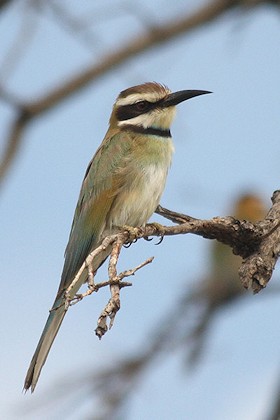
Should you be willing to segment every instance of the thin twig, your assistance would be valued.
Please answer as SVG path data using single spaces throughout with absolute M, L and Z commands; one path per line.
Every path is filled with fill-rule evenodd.
M 133 269 L 127 270 L 123 272 L 119 275 L 117 275 L 117 264 L 121 250 L 122 246 L 126 243 L 126 239 L 124 235 L 120 235 L 114 242 L 110 257 L 108 268 L 109 281 L 111 297 L 103 310 L 100 315 L 97 322 L 97 327 L 95 330 L 96 335 L 101 339 L 104 334 L 108 331 L 107 320 L 110 319 L 109 325 L 109 329 L 111 329 L 113 325 L 116 315 L 120 308 L 120 289 L 125 286 L 123 282 L 122 284 L 122 279 L 129 276 L 134 275 L 136 271 L 148 264 L 152 262 L 153 258 L 148 259 Z M 127 231 L 128 234 L 131 231 Z
M 104 239 L 100 246 L 93 250 L 88 256 L 82 265 L 74 278 L 68 287 L 65 292 L 65 309 L 68 309 L 69 305 L 72 305 L 81 300 L 86 296 L 92 294 L 95 290 L 93 275 L 93 271 L 92 267 L 94 259 L 101 253 L 109 247 L 119 236 L 115 234 L 107 237 Z M 76 289 L 79 289 L 82 284 L 81 279 L 85 269 L 87 272 L 87 276 L 89 276 L 90 282 L 88 291 L 83 294 L 77 295 L 76 293 Z
M 110 285 L 111 297 L 108 302 L 104 309 L 101 313 L 98 319 L 97 323 L 97 327 L 95 331 L 96 335 L 101 339 L 104 334 L 108 331 L 107 320 L 110 319 L 109 330 L 113 325 L 114 320 L 117 313 L 120 308 L 120 289 L 124 287 L 130 286 L 133 284 L 126 282 L 122 282 L 123 278 L 131 276 L 135 274 L 135 272 L 153 261 L 154 257 L 151 257 L 146 260 L 134 268 L 123 272 L 118 275 L 113 279 L 108 282 L 104 282 L 102 285 Z M 115 271 L 114 267 L 111 271 Z M 96 285 L 100 287 L 102 284 Z

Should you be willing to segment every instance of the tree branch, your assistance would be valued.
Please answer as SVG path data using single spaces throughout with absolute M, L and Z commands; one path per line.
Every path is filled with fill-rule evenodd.
M 280 190 L 274 192 L 272 199 L 273 206 L 268 213 L 265 220 L 269 223 L 270 220 L 273 227 L 268 234 L 262 236 L 262 239 L 255 251 L 244 260 L 239 270 L 239 275 L 244 287 L 252 289 L 256 293 L 258 292 L 266 286 L 272 275 L 276 263 L 279 257 L 280 251 Z
M 102 287 L 110 285 L 111 298 L 99 317 L 95 334 L 100 338 L 108 331 L 107 319 L 110 319 L 109 329 L 112 327 L 116 314 L 120 308 L 120 288 L 132 285 L 130 283 L 122 283 L 123 278 L 133 275 L 139 269 L 151 262 L 153 258 L 147 260 L 133 269 L 117 274 L 117 264 L 123 245 L 134 242 L 138 239 L 153 236 L 167 236 L 192 233 L 210 239 L 215 239 L 230 246 L 235 254 L 243 257 L 243 262 L 239 272 L 242 283 L 245 288 L 250 288 L 255 294 L 267 286 L 280 253 L 280 190 L 274 192 L 272 199 L 272 206 L 264 220 L 256 223 L 252 223 L 245 220 L 238 220 L 233 217 L 215 217 L 209 220 L 196 219 L 184 214 L 171 211 L 160 206 L 157 208 L 157 213 L 179 224 L 171 226 L 163 226 L 157 223 L 148 224 L 144 227 L 132 228 L 126 227 L 119 233 L 106 237 L 100 246 L 90 253 L 65 293 L 65 309 L 87 296 L 97 291 Z M 93 261 L 98 255 L 109 247 L 113 247 L 110 255 L 108 271 L 109 280 L 95 285 L 92 271 Z M 88 269 L 88 278 L 89 290 L 83 294 L 76 294 L 73 298 L 73 292 L 85 269 Z

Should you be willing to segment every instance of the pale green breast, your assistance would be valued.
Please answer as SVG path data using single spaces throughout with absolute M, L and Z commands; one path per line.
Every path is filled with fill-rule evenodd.
M 153 136 L 138 135 L 134 137 L 134 147 L 132 147 L 131 152 L 126 158 L 126 163 L 120 172 L 124 182 L 117 194 L 108 219 L 107 229 L 111 230 L 113 226 L 121 226 L 125 225 L 136 226 L 144 225 L 152 215 L 158 205 L 165 186 L 168 170 L 170 166 L 173 152 L 173 143 L 171 138 L 165 138 Z

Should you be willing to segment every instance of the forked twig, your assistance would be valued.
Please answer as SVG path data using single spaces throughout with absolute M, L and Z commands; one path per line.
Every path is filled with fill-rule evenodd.
M 104 334 L 108 331 L 107 319 L 110 319 L 109 325 L 109 329 L 111 329 L 113 325 L 116 315 L 120 308 L 120 289 L 124 287 L 130 286 L 133 284 L 126 282 L 122 282 L 123 278 L 125 278 L 135 274 L 135 272 L 153 261 L 154 257 L 151 257 L 133 269 L 127 270 L 117 275 L 117 264 L 121 249 L 125 242 L 124 238 L 118 238 L 114 243 L 110 258 L 108 269 L 109 277 L 109 282 L 107 282 L 110 286 L 111 297 L 103 310 L 100 315 L 97 322 L 97 327 L 95 330 L 96 335 L 101 339 Z

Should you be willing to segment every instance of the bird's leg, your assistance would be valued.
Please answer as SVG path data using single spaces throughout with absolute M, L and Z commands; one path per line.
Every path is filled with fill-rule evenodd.
M 158 242 L 154 245 L 159 245 L 163 241 L 165 232 L 164 228 L 161 224 L 156 222 L 153 222 L 148 225 L 156 229 L 159 234 L 160 238 Z M 143 239 L 148 240 L 153 240 L 150 238 L 146 237 Z
M 123 230 L 128 232 L 129 234 L 129 239 L 123 246 L 127 248 L 131 246 L 131 244 L 137 242 L 138 238 L 137 236 L 142 233 L 143 233 L 145 226 L 141 227 L 132 227 L 126 225 L 122 227 Z M 158 243 L 155 244 L 158 245 L 163 241 L 165 231 L 163 226 L 157 222 L 153 222 L 148 225 L 151 226 L 156 229 L 159 234 L 160 238 Z M 145 241 L 150 241 L 153 239 L 147 236 L 143 237 Z
M 132 245 L 130 244 L 136 243 L 138 239 L 137 236 L 141 231 L 141 227 L 134 227 L 126 225 L 125 225 L 121 227 L 122 230 L 128 232 L 129 236 L 129 240 L 123 245 L 125 248 L 128 248 Z

